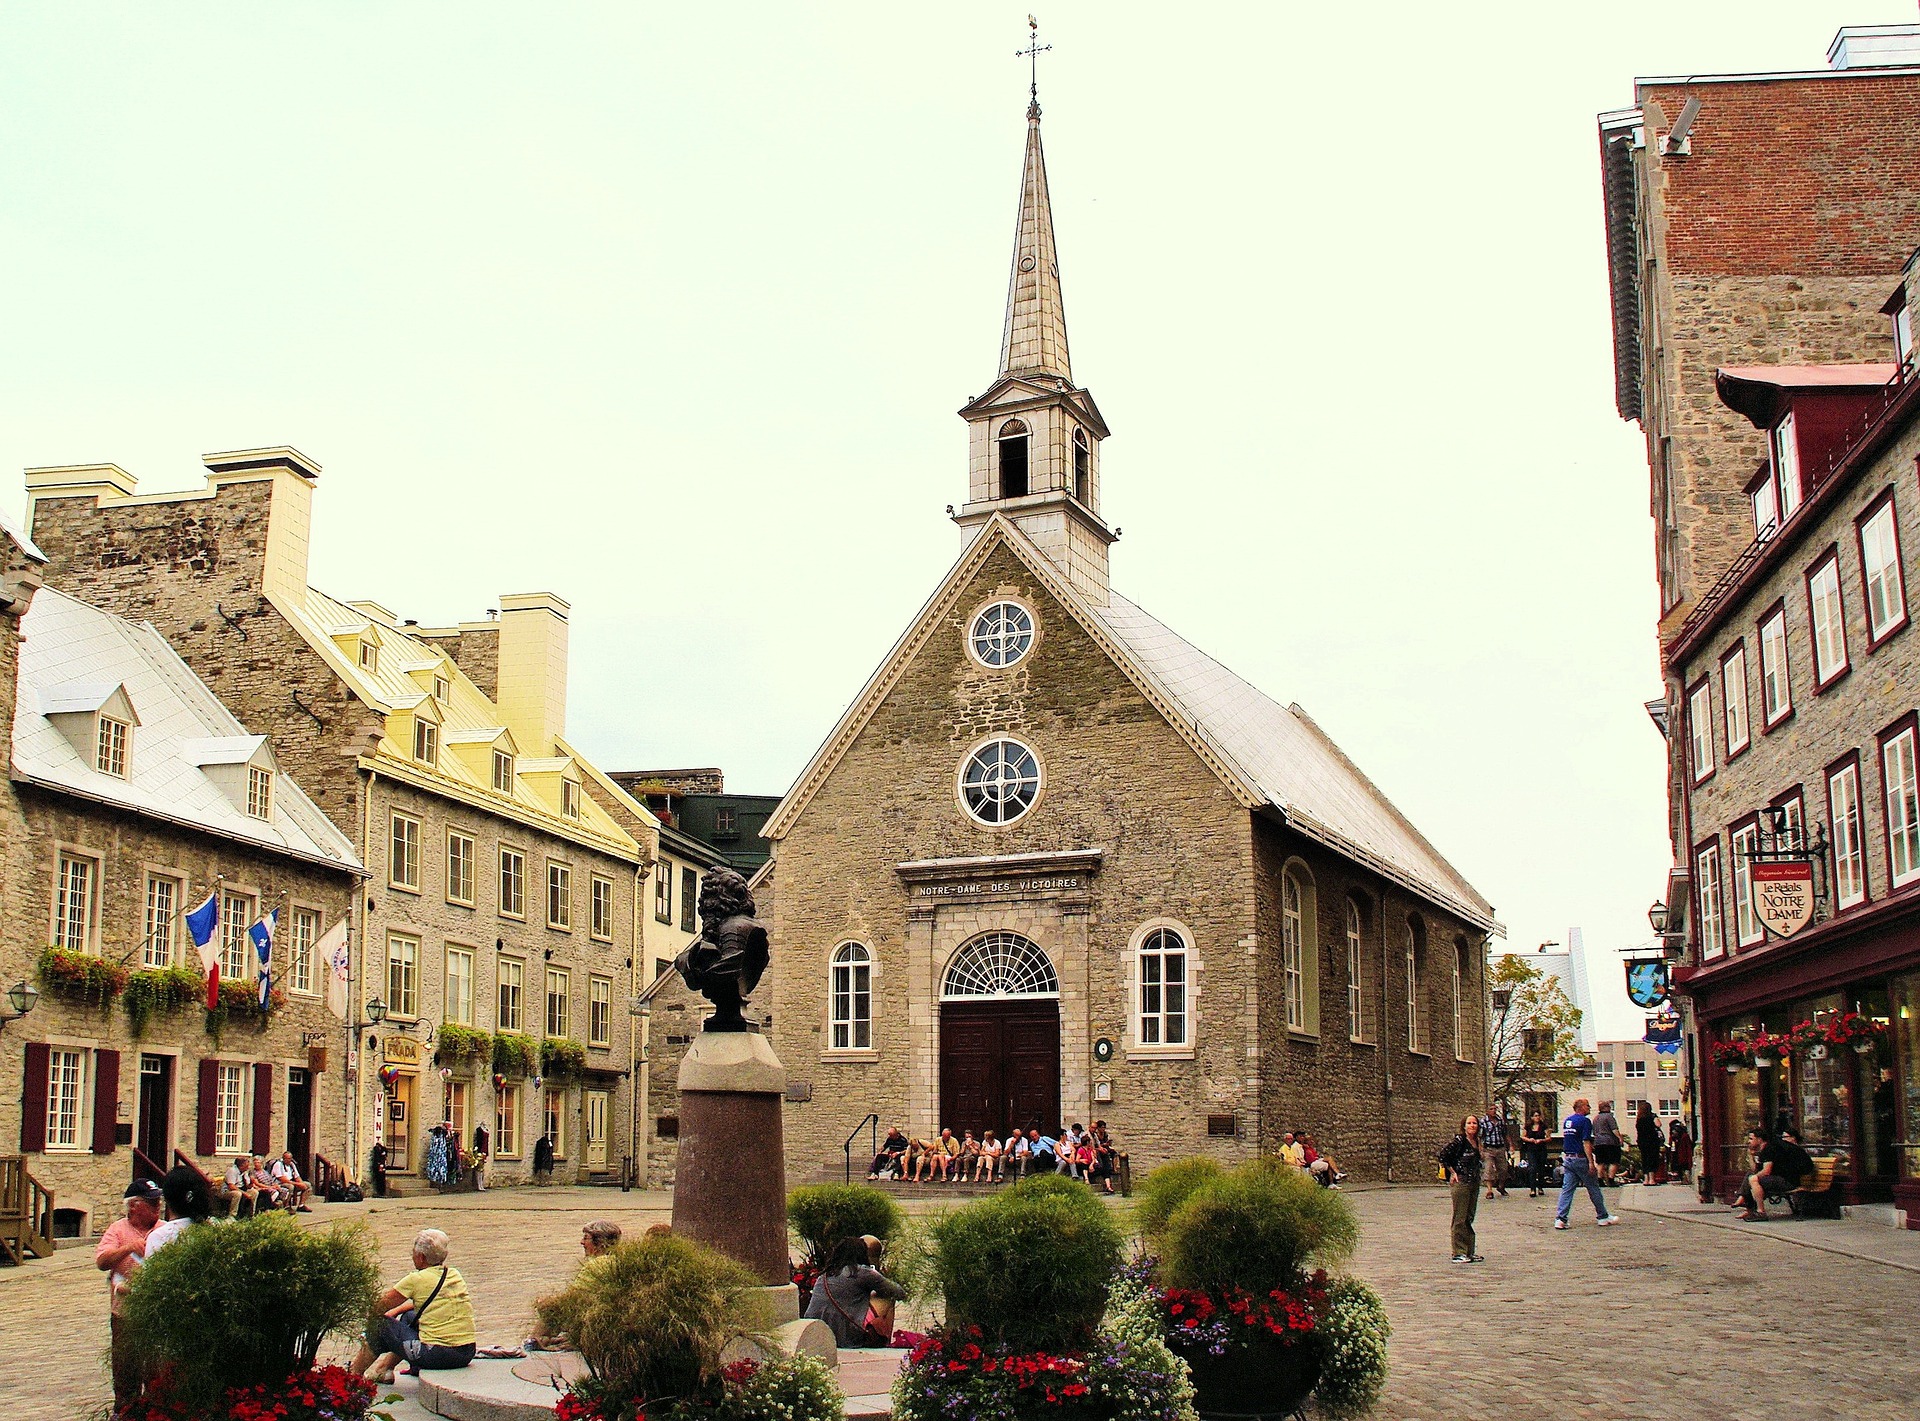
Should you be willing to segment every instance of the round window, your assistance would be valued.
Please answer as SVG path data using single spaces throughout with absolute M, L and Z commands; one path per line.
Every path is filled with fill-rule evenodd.
M 1040 772 L 1037 758 L 1030 748 L 1012 739 L 997 739 L 975 749 L 962 768 L 960 786 L 962 799 L 970 815 L 988 825 L 1003 825 L 1018 819 L 1032 807 L 1040 787 Z
M 1033 644 L 1033 617 L 1026 608 L 1015 602 L 999 602 L 986 607 L 975 617 L 969 636 L 969 644 L 975 658 L 989 668 L 1002 668 L 1013 665 L 1023 657 Z

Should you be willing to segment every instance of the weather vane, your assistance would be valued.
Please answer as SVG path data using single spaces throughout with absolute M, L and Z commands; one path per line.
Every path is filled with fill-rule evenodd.
M 1029 14 L 1030 39 L 1028 47 L 1020 51 L 1016 51 L 1016 57 L 1027 57 L 1030 61 L 1030 106 L 1037 114 L 1037 54 L 1051 51 L 1051 45 L 1039 45 L 1037 34 L 1037 19 Z

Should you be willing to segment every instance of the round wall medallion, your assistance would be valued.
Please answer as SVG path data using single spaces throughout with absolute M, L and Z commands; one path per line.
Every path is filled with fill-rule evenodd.
M 1096 1061 L 1104 1064 L 1112 1060 L 1114 1053 L 1114 1046 L 1110 1039 L 1101 1036 L 1094 1044 L 1093 1051 Z
M 1037 261 L 1033 255 L 1029 254 L 1022 257 L 1019 264 L 1021 272 L 1031 272 L 1036 269 Z

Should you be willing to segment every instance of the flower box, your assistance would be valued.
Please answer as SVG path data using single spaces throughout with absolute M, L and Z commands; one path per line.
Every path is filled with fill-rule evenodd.
M 38 973 L 50 990 L 63 995 L 104 1006 L 125 989 L 131 972 L 125 965 L 97 956 L 51 945 L 41 955 L 38 962 Z

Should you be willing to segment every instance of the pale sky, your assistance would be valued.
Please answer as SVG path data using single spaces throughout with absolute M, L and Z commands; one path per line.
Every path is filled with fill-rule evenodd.
M 994 375 L 1024 132 L 1026 5 L 53 4 L 0 10 L 0 469 L 113 460 L 154 490 L 200 485 L 203 452 L 290 442 L 322 463 L 313 581 L 431 623 L 481 616 L 502 591 L 555 590 L 573 601 L 571 735 L 606 768 L 720 764 L 737 791 L 783 792 L 963 545 L 942 509 L 965 498 L 965 428 L 953 412 Z M 1640 432 L 1615 416 L 1594 114 L 1630 103 L 1634 75 L 1819 68 L 1837 26 L 1915 20 L 1910 4 L 1697 0 L 1637 12 L 1529 4 L 1167 7 L 1078 0 L 1041 11 L 1044 128 L 1075 372 L 1110 420 L 1102 484 L 1119 589 L 1281 701 L 1299 701 L 1496 906 L 1516 949 L 1584 929 L 1606 1037 L 1637 1032 L 1615 950 L 1648 941 L 1645 907 L 1665 888 L 1662 746 L 1641 705 L 1659 692 L 1648 490 Z M 0 508 L 23 508 L 18 472 L 0 475 Z

